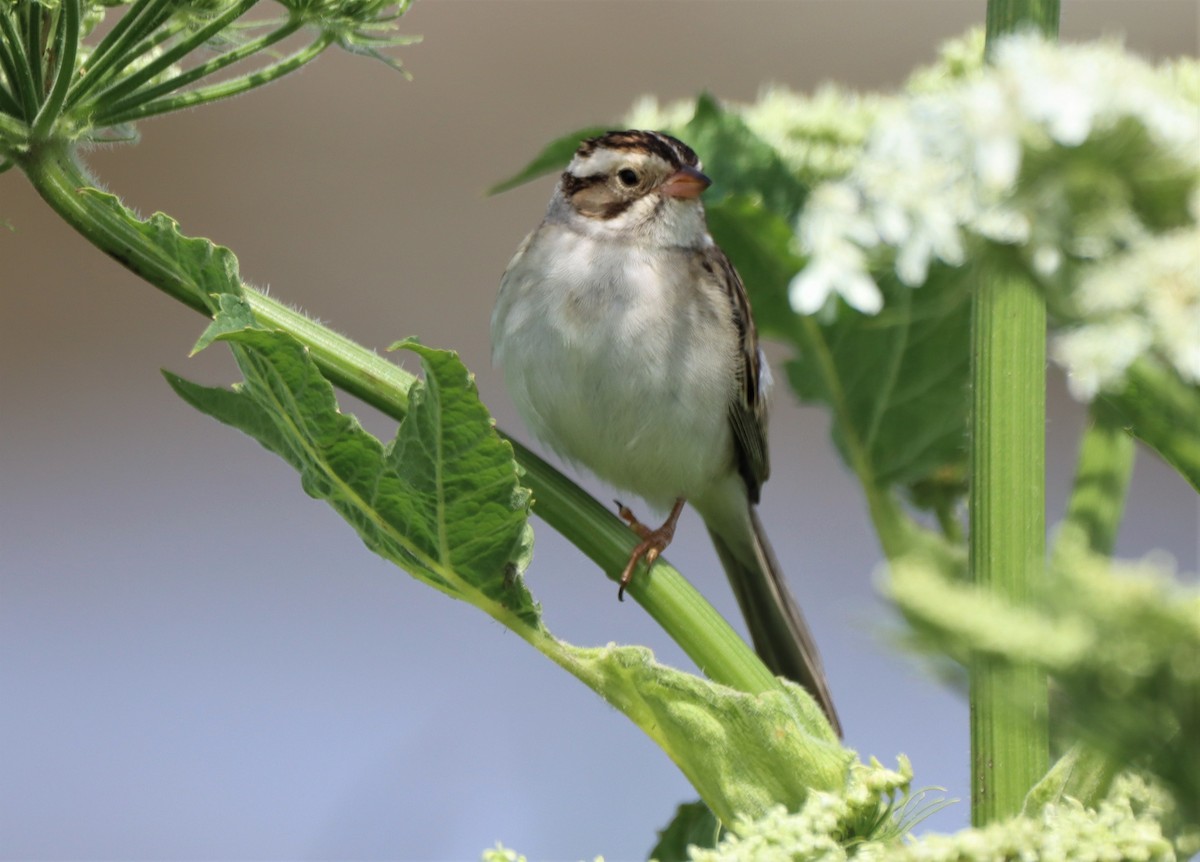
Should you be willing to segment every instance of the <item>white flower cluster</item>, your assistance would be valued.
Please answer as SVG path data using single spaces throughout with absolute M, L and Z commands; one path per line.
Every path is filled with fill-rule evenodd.
M 756 821 L 739 821 L 714 849 L 688 848 L 692 862 L 810 862 L 846 862 L 874 842 L 856 844 L 851 852 L 845 845 L 845 838 L 854 832 L 851 824 L 874 820 L 881 808 L 906 791 L 912 777 L 911 764 L 901 756 L 898 770 L 887 769 L 872 758 L 868 765 L 858 764 L 852 769 L 846 790 L 841 794 L 812 791 L 799 812 L 789 814 L 783 806 L 775 807 Z
M 790 304 L 800 313 L 814 313 L 837 294 L 859 311 L 875 313 L 883 299 L 867 267 L 876 251 L 893 250 L 896 276 L 911 287 L 921 285 L 935 259 L 955 267 L 964 263 L 971 238 L 1024 246 L 1033 265 L 1045 276 L 1055 272 L 1065 257 L 1099 257 L 1146 235 L 1127 207 L 1118 212 L 1085 214 L 1089 233 L 1082 240 L 1073 231 L 1069 204 L 1057 195 L 1017 188 L 1025 158 L 1058 147 L 1066 152 L 1135 122 L 1160 151 L 1200 173 L 1200 110 L 1180 94 L 1191 75 L 1186 66 L 1160 72 L 1110 44 L 1057 46 L 1031 34 L 1011 37 L 997 46 L 993 66 L 938 89 L 925 83 L 883 109 L 858 162 L 844 180 L 814 191 L 796 231 L 811 262 L 790 284 Z
M 797 93 L 778 85 L 764 87 L 755 103 L 746 104 L 723 104 L 724 108 L 736 114 L 756 136 L 773 147 L 785 165 L 807 186 L 845 176 L 858 159 L 884 97 L 857 93 L 827 83 L 811 95 Z M 651 95 L 639 99 L 621 121 L 630 128 L 658 129 L 685 136 L 685 128 L 695 113 L 695 100 L 683 100 L 662 104 Z
M 1143 860 L 1147 862 L 1173 862 L 1178 857 L 1171 842 L 1165 837 L 1152 815 L 1170 800 L 1137 776 L 1119 776 L 1110 795 L 1091 811 L 1070 798 L 1044 807 L 1037 816 L 1020 816 L 979 829 L 966 829 L 952 835 L 931 834 L 902 844 L 894 840 L 868 841 L 845 847 L 839 837 L 839 829 L 846 823 L 846 798 L 816 792 L 799 812 L 789 815 L 780 807 L 758 821 L 739 823 L 738 835 L 725 838 L 714 850 L 690 849 L 691 862 L 829 862 L 985 862 L 1004 859 L 1055 860 L 1062 862 L 1095 862 L 1099 860 Z
M 1052 347 L 1052 357 L 1067 370 L 1067 382 L 1074 397 L 1089 401 L 1101 391 L 1119 384 L 1129 364 L 1150 351 L 1176 369 L 1185 382 L 1200 383 L 1200 228 L 1182 229 L 1138 243 L 1127 253 L 1088 268 L 1073 291 L 1072 299 L 1083 322 L 1056 335 Z

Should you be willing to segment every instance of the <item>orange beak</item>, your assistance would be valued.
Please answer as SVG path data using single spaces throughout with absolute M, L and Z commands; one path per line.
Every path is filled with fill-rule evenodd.
M 693 168 L 685 166 L 667 178 L 660 188 L 660 193 L 667 197 L 681 199 L 694 199 L 700 196 L 711 184 L 711 180 L 703 173 Z

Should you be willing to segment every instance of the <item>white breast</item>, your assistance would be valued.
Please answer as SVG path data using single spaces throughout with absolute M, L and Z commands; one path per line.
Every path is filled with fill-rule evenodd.
M 645 248 L 590 239 L 563 227 L 545 224 L 524 246 L 505 274 L 492 323 L 494 361 L 503 367 L 508 388 L 527 425 L 545 444 L 617 487 L 636 493 L 662 509 L 677 497 L 695 497 L 730 468 L 734 453 L 727 411 L 734 395 L 737 348 L 728 300 L 714 283 L 699 284 L 697 274 L 702 272 L 685 249 Z

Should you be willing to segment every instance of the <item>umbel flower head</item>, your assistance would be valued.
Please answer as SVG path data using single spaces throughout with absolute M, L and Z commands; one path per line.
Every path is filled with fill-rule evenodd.
M 883 104 L 858 157 L 843 178 L 815 189 L 797 223 L 797 236 L 809 262 L 790 284 L 789 299 L 796 312 L 812 314 L 838 297 L 860 312 L 875 313 L 883 303 L 874 275 L 890 269 L 904 285 L 923 285 L 934 261 L 956 268 L 1003 245 L 1016 250 L 1032 274 L 1062 294 L 1054 310 L 1071 309 L 1073 329 L 1060 340 L 1056 353 L 1072 372 L 1073 391 L 1083 398 L 1118 380 L 1125 366 L 1151 349 L 1189 380 L 1196 381 L 1197 304 L 1196 227 L 1200 182 L 1200 117 L 1196 62 L 1181 61 L 1156 69 L 1109 43 L 1058 46 L 1030 33 L 997 44 L 993 65 L 936 80 L 927 75 L 913 81 L 909 94 Z M 1120 301 L 1098 302 L 1118 282 L 1126 285 Z M 1167 229 L 1173 233 L 1165 245 L 1137 250 Z M 1120 267 L 1119 275 L 1104 274 L 1110 264 Z

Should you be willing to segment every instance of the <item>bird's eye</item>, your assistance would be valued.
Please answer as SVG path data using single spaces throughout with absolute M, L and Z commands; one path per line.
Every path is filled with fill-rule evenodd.
M 621 170 L 616 174 L 619 180 L 625 187 L 631 187 L 637 184 L 638 180 L 638 175 L 634 170 L 627 168 Z

